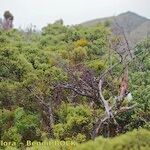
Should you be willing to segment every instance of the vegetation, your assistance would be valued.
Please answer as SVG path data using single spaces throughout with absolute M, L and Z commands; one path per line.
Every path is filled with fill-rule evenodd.
M 15 29 L 6 30 L 0 28 L 0 125 L 1 149 L 42 149 L 35 144 L 27 146 L 27 141 L 42 142 L 53 142 L 57 141 L 59 143 L 64 141 L 73 143 L 68 145 L 51 145 L 51 149 L 90 149 L 88 150 L 97 149 L 101 150 L 105 145 L 105 149 L 120 150 L 133 149 L 148 150 L 150 143 L 149 121 L 150 115 L 150 93 L 150 40 L 147 39 L 139 44 L 132 50 L 129 49 L 127 41 L 123 38 L 114 36 L 106 25 L 99 25 L 90 27 L 74 26 L 64 26 L 62 20 L 59 20 L 54 23 L 44 27 L 40 33 L 30 30 L 26 32 Z M 43 149 L 50 149 L 46 146 L 42 145 Z

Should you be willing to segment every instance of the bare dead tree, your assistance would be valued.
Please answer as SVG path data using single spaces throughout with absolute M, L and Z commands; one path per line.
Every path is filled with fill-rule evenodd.
M 82 65 L 82 68 L 76 71 L 81 71 L 81 76 L 79 77 L 75 76 L 75 70 L 73 72 L 73 69 L 68 69 L 69 83 L 61 83 L 56 86 L 56 88 L 60 88 L 63 90 L 65 90 L 66 89 L 75 93 L 79 96 L 83 96 L 87 98 L 89 101 L 90 102 L 94 102 L 95 105 L 104 110 L 104 114 L 95 122 L 93 130 L 93 133 L 91 133 L 92 138 L 95 138 L 99 133 L 99 131 L 104 124 L 113 125 L 117 128 L 118 124 L 116 120 L 116 117 L 122 113 L 130 110 L 134 108 L 134 106 L 132 106 L 122 107 L 121 103 L 123 102 L 125 95 L 122 96 L 122 101 L 120 101 L 120 104 L 117 108 L 116 106 L 118 105 L 118 101 L 115 101 L 115 103 L 110 104 L 108 99 L 105 99 L 104 95 L 103 94 L 103 86 L 107 85 L 106 84 L 105 77 L 109 75 L 109 71 L 114 69 L 115 68 L 117 64 L 112 66 L 111 66 L 100 75 L 101 76 L 96 77 L 92 72 L 88 71 Z M 109 133 L 109 136 L 112 136 L 112 133 Z
M 96 121 L 93 128 L 93 132 L 91 133 L 91 137 L 94 138 L 99 134 L 100 130 L 102 130 L 104 124 L 107 124 L 109 128 L 107 129 L 109 134 L 106 136 L 114 136 L 111 134 L 117 134 L 119 125 L 116 120 L 116 116 L 117 117 L 122 113 L 127 112 L 133 109 L 137 105 L 127 106 L 122 106 L 123 101 L 124 102 L 128 88 L 128 75 L 129 77 L 128 70 L 129 65 L 133 60 L 133 56 L 126 36 L 124 31 L 121 31 L 123 35 L 122 37 L 117 39 L 116 41 L 112 42 L 112 39 L 110 39 L 111 43 L 110 44 L 110 48 L 113 52 L 119 56 L 118 62 L 114 63 L 116 64 L 111 64 L 105 71 L 101 72 L 99 76 L 98 77 L 90 71 L 89 72 L 83 67 L 79 67 L 75 68 L 75 70 L 71 69 L 67 70 L 69 78 L 69 83 L 62 83 L 57 86 L 57 87 L 62 88 L 62 90 L 68 89 L 68 90 L 72 91 L 78 95 L 86 97 L 91 102 L 95 102 L 93 103 L 104 110 L 104 114 Z M 108 87 L 109 86 L 108 82 L 110 82 L 109 80 L 107 83 L 107 76 L 110 76 L 110 71 L 111 73 L 116 66 L 120 65 L 124 66 L 121 72 L 121 77 L 120 88 L 118 88 L 118 94 L 117 98 L 115 102 L 110 104 L 109 101 L 110 98 L 106 100 L 103 94 L 103 88 L 106 88 L 106 83 Z M 111 125 L 113 125 L 116 133 L 111 133 Z M 77 71 L 81 72 L 81 75 L 77 77 L 75 74 L 76 70 Z M 119 27 L 120 31 L 121 30 L 123 29 Z M 113 98 L 116 95 L 112 95 Z

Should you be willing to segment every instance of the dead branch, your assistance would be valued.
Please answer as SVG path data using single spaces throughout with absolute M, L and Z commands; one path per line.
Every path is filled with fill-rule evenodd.
M 101 118 L 96 122 L 93 132 L 91 136 L 92 136 L 92 140 L 93 139 L 97 136 L 100 129 L 103 123 L 109 119 L 108 117 L 104 117 L 103 119 Z
M 128 107 L 122 107 L 118 110 L 114 112 L 114 116 L 116 116 L 124 112 L 126 112 L 133 109 L 138 105 L 136 104 L 133 105 Z
M 53 130 L 54 121 L 53 117 L 54 119 L 51 106 L 50 107 L 49 103 L 45 103 L 44 101 L 44 97 L 40 94 L 38 93 L 37 95 L 36 92 L 37 94 L 36 90 L 35 89 L 30 87 L 26 87 L 26 88 L 29 92 L 34 94 L 35 98 L 37 99 L 37 103 L 42 110 L 44 112 L 42 112 L 45 117 L 46 117 L 46 121 L 48 121 L 48 126 L 49 134 L 52 138 L 53 134 Z
M 88 94 L 84 91 L 80 91 L 82 90 L 78 87 L 74 87 L 74 86 L 70 84 L 67 84 L 63 85 L 58 85 L 58 87 L 66 89 L 69 89 L 73 91 L 77 94 L 83 96 L 87 96 L 85 97 L 92 98 L 93 100 L 93 96 L 89 94 Z
M 98 77 L 99 80 L 103 78 L 104 78 L 105 75 L 107 75 L 107 73 L 120 64 L 122 61 L 121 61 L 119 62 L 118 62 L 113 65 L 106 70 L 105 71 L 102 75 L 100 75 L 99 79 Z
M 99 90 L 100 100 L 102 101 L 103 105 L 105 108 L 106 113 L 108 118 L 114 118 L 114 117 L 111 110 L 110 106 L 109 106 L 107 101 L 105 100 L 103 95 L 102 92 L 102 80 L 100 80 L 99 83 Z
M 114 20 L 116 24 L 116 25 L 121 32 L 121 36 L 122 34 L 124 41 L 125 39 L 126 46 L 126 50 L 127 50 L 129 54 L 131 59 L 133 59 L 133 58 L 130 46 L 125 32 L 123 27 L 121 26 L 120 25 L 116 19 L 115 17 Z

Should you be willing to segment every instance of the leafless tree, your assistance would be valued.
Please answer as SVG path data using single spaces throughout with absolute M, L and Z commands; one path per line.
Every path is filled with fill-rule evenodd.
M 118 131 L 119 125 L 116 120 L 116 116 L 117 118 L 121 113 L 130 111 L 131 110 L 136 106 L 136 104 L 129 106 L 123 106 L 122 103 L 124 102 L 126 95 L 127 97 L 128 85 L 128 67 L 130 63 L 134 60 L 133 57 L 127 38 L 124 32 L 122 31 L 123 35 L 121 38 L 114 42 L 113 43 L 111 38 L 110 41 L 110 49 L 115 53 L 118 55 L 118 60 L 115 64 L 111 64 L 107 69 L 102 72 L 97 76 L 91 71 L 81 65 L 77 66 L 74 68 L 67 69 L 68 74 L 69 78 L 69 82 L 67 83 L 62 83 L 58 85 L 57 84 L 57 88 L 61 88 L 63 90 L 67 89 L 78 95 L 86 97 L 88 100 L 104 110 L 104 114 L 98 118 L 95 122 L 94 126 L 93 131 L 90 136 L 93 138 L 100 134 L 100 130 L 104 130 L 102 129 L 107 126 L 107 135 L 104 136 L 111 136 L 116 135 Z M 113 83 L 108 83 L 112 81 L 107 81 L 107 77 L 112 75 L 111 74 L 111 73 L 115 67 L 119 66 L 120 65 L 124 66 L 123 67 L 121 73 L 120 80 L 121 78 L 120 85 L 120 89 L 118 86 L 118 96 L 117 94 L 116 99 L 113 103 L 109 103 L 109 100 L 114 98 L 115 96 L 112 92 L 112 97 L 108 98 L 107 100 L 103 94 L 103 89 L 110 87 L 113 91 L 112 87 Z M 76 72 L 81 72 L 81 76 L 75 76 Z

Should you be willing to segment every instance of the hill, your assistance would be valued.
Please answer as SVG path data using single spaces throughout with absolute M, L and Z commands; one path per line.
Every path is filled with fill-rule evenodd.
M 133 46 L 142 40 L 147 37 L 150 32 L 150 19 L 148 19 L 137 14 L 129 11 L 124 13 L 123 13 L 117 16 L 113 16 L 104 18 L 96 19 L 82 23 L 79 25 L 86 26 L 94 26 L 98 24 L 104 24 L 109 25 L 111 29 L 115 29 L 119 26 L 118 25 L 123 28 L 128 37 L 128 38 L 130 41 L 131 45 L 133 45 Z

